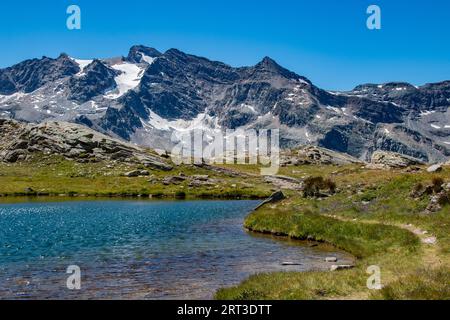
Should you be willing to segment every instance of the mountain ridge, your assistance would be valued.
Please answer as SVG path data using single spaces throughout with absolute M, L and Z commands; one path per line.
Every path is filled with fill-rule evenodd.
M 224 63 L 170 49 L 162 53 L 151 47 L 138 45 L 132 47 L 126 57 L 111 59 L 78 60 L 63 54 L 56 59 L 47 58 L 27 60 L 8 68 L 0 69 L 0 117 L 40 123 L 51 120 L 74 122 L 88 126 L 100 132 L 144 146 L 170 150 L 174 143 L 170 138 L 176 133 L 195 128 L 203 128 L 208 133 L 228 129 L 280 129 L 282 147 L 294 147 L 310 144 L 349 154 L 362 160 L 368 160 L 375 150 L 393 151 L 429 162 L 449 160 L 450 154 L 450 80 L 418 86 L 403 82 L 358 85 L 353 90 L 341 92 L 324 90 L 316 86 L 308 79 L 284 68 L 271 58 L 265 57 L 254 66 L 236 68 Z

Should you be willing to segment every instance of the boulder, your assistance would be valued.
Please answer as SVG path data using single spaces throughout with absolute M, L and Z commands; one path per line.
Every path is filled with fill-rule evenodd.
M 352 265 L 333 265 L 330 267 L 330 271 L 334 271 L 345 270 L 354 268 L 354 266 Z
M 443 169 L 443 165 L 441 164 L 435 164 L 427 168 L 427 172 L 432 173 L 441 172 Z
M 203 181 L 207 181 L 209 178 L 209 176 L 207 175 L 196 175 L 192 176 L 193 181 L 194 180 Z
M 149 176 L 150 174 L 150 172 L 146 170 L 135 170 L 128 172 L 124 174 L 124 176 L 129 177 L 136 177 Z
M 432 245 L 436 244 L 437 240 L 437 238 L 435 237 L 429 237 L 422 240 L 423 243 Z
M 256 210 L 267 204 L 271 203 L 275 203 L 281 201 L 286 198 L 282 191 L 278 191 L 276 192 L 275 192 L 268 198 L 264 201 L 258 206 L 254 209 Z
M 186 180 L 186 178 L 182 176 L 168 176 L 164 178 L 163 181 L 162 181 L 164 185 L 178 184 Z
M 358 163 L 363 163 L 362 161 L 347 154 L 338 152 L 324 148 L 310 145 L 306 145 L 297 150 L 286 150 L 281 153 L 281 166 L 286 166 L 290 165 L 294 166 L 304 164 L 315 164 L 338 165 L 342 165 Z
M 384 151 L 375 151 L 372 155 L 370 164 L 367 168 L 374 168 L 395 169 L 407 168 L 408 166 L 421 165 L 425 164 L 420 160 L 415 158 L 400 154 L 392 152 Z
M 302 265 L 301 263 L 286 261 L 287 262 L 282 262 L 281 265 L 284 266 L 297 266 Z
M 139 177 L 141 172 L 140 170 L 134 170 L 129 172 L 128 172 L 123 175 L 126 177 Z

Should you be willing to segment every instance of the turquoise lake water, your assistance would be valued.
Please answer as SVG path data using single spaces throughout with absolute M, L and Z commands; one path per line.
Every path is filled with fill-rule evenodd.
M 259 202 L 254 201 L 73 201 L 37 203 L 0 204 L 0 299 L 210 299 L 218 288 L 236 284 L 252 274 L 270 271 L 299 271 L 330 268 L 323 260 L 331 253 L 319 247 L 308 247 L 292 241 L 281 241 L 271 237 L 250 235 L 242 227 L 244 218 Z M 78 265 L 81 270 L 81 290 L 69 290 L 66 286 L 67 277 L 66 270 L 69 265 Z M 281 266 L 283 260 L 301 263 L 297 266 Z M 344 253 L 332 252 L 341 260 L 350 259 Z

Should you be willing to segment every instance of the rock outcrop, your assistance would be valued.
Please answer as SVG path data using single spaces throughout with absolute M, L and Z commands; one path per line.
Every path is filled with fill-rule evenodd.
M 414 165 L 423 165 L 424 163 L 417 159 L 407 156 L 392 152 L 382 151 L 375 151 L 372 155 L 371 162 L 368 166 L 368 168 L 372 168 L 399 169 Z
M 324 148 L 319 147 L 315 146 L 307 145 L 295 150 L 291 150 L 282 152 L 281 159 L 281 165 L 283 166 L 309 164 L 319 165 L 323 164 L 328 165 L 345 165 L 350 164 L 363 163 L 364 162 L 347 154 L 338 152 Z
M 85 162 L 105 160 L 139 164 L 151 168 L 165 170 L 170 170 L 172 167 L 161 158 L 133 145 L 114 139 L 83 126 L 75 124 L 63 122 L 48 122 L 36 125 L 23 123 L 12 120 L 0 119 L 0 161 L 13 162 L 21 161 L 26 159 L 34 153 L 40 152 L 49 155 L 60 155 L 81 162 Z
M 443 165 L 441 164 L 435 164 L 427 168 L 427 172 L 432 173 L 434 173 L 439 172 L 443 170 Z
M 258 206 L 254 209 L 256 210 L 262 207 L 267 204 L 272 203 L 276 203 L 285 199 L 286 198 L 282 191 L 279 191 L 275 192 L 268 198 L 264 201 Z

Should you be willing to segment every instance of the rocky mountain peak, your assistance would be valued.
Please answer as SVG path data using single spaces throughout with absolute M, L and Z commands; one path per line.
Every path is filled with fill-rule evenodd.
M 345 92 L 330 92 L 314 86 L 308 79 L 288 70 L 268 56 L 254 66 L 236 68 L 221 62 L 185 53 L 176 49 L 171 49 L 162 54 L 154 48 L 138 45 L 131 48 L 127 59 L 81 60 L 62 54 L 56 59 L 47 58 L 28 60 L 0 71 L 0 117 L 36 122 L 52 120 L 78 122 L 112 136 L 150 147 L 171 150 L 173 134 L 200 127 L 207 131 L 244 128 L 280 128 L 281 147 L 297 148 L 302 145 L 315 145 L 350 154 L 359 159 L 368 160 L 376 150 L 399 152 L 426 161 L 442 161 L 450 158 L 450 81 L 428 84 L 418 87 L 405 82 L 392 82 L 381 84 L 365 84 Z
M 305 78 L 300 76 L 295 73 L 288 70 L 283 67 L 270 57 L 266 56 L 259 63 L 255 65 L 252 69 L 255 75 L 257 74 L 266 77 L 280 76 L 284 78 L 292 80 L 296 80 L 301 79 L 309 83 L 309 80 Z
M 114 89 L 117 85 L 115 81 L 115 78 L 120 72 L 111 68 L 98 59 L 96 59 L 84 68 L 81 74 L 71 78 L 69 81 L 69 92 L 68 99 L 82 103 L 89 101 L 92 98 L 104 93 L 108 90 Z
M 126 59 L 126 61 L 133 63 L 140 63 L 145 62 L 145 59 L 149 59 L 146 57 L 152 58 L 156 58 L 162 55 L 162 53 L 157 50 L 157 49 L 140 45 L 136 45 L 132 47 L 131 48 L 128 55 Z
M 57 59 L 53 59 L 45 56 L 40 59 L 36 59 L 26 60 L 11 67 L 0 70 L 0 94 L 4 94 L 9 95 L 21 91 L 25 93 L 29 93 L 53 81 L 76 74 L 80 71 L 79 66 L 74 62 L 62 56 Z
M 267 56 L 266 56 L 255 66 L 258 68 L 259 68 L 276 71 L 280 69 L 281 67 L 276 61 L 271 58 Z

